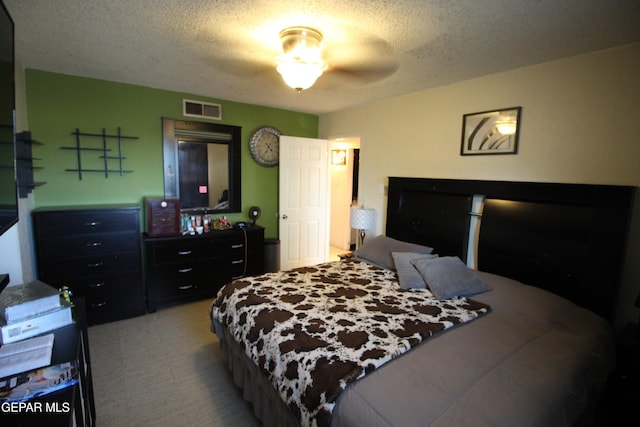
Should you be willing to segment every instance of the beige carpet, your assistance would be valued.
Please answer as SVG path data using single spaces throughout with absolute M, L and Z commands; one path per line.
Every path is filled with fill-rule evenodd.
M 217 338 L 209 329 L 208 311 L 210 299 L 161 309 L 152 314 L 116 322 L 89 327 L 89 338 L 98 427 L 151 426 L 260 426 L 251 411 L 251 407 L 243 400 L 239 391 L 234 385 L 221 356 Z

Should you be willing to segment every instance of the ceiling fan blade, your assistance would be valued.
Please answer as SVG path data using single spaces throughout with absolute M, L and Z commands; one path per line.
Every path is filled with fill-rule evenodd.
M 388 61 L 388 62 L 354 65 L 329 67 L 325 73 L 328 75 L 333 75 L 340 79 L 356 81 L 368 84 L 383 80 L 393 74 L 398 69 L 398 65 L 396 62 Z
M 370 35 L 362 35 L 339 43 L 335 40 L 324 48 L 328 68 L 325 72 L 327 79 L 336 83 L 349 84 L 357 83 L 370 84 L 382 80 L 396 72 L 399 65 L 394 55 L 394 51 L 390 44 L 384 40 Z

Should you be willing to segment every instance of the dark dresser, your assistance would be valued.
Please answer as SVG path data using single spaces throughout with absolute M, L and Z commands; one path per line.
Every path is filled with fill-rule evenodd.
M 195 236 L 153 237 L 144 236 L 146 272 L 147 306 L 149 312 L 154 312 L 161 305 L 199 298 L 212 297 L 225 284 L 235 278 L 264 273 L 264 228 L 257 226 L 250 226 L 242 229 L 215 230 Z
M 88 324 L 102 323 L 144 314 L 146 310 L 144 300 L 144 288 L 140 239 L 140 208 L 136 205 L 111 205 L 84 207 L 62 207 L 37 209 L 32 212 L 39 279 L 55 287 L 68 286 L 75 297 L 85 297 Z

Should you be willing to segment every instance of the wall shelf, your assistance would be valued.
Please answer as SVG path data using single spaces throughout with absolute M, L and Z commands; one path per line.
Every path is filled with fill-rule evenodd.
M 64 146 L 60 149 L 76 151 L 77 164 L 77 168 L 71 168 L 64 171 L 77 172 L 81 181 L 85 172 L 92 173 L 96 172 L 105 174 L 105 178 L 108 178 L 109 174 L 116 174 L 122 175 L 133 172 L 133 170 L 126 170 L 123 166 L 123 161 L 127 158 L 123 156 L 123 148 L 122 144 L 124 140 L 128 140 L 139 139 L 135 136 L 126 136 L 121 134 L 121 128 L 118 127 L 117 134 L 108 134 L 103 127 L 102 133 L 89 133 L 81 132 L 78 128 L 71 134 L 75 136 L 76 145 L 72 147 Z M 84 168 L 82 165 L 82 152 L 98 152 L 103 154 L 97 157 L 103 160 L 103 168 Z M 102 147 L 88 147 L 81 144 L 83 138 L 102 138 Z M 115 148 L 110 148 L 110 142 L 117 142 L 117 155 L 108 155 L 113 152 Z M 109 163 L 113 160 L 117 161 L 118 167 L 114 168 Z
M 29 193 L 36 187 L 46 184 L 46 182 L 34 182 L 33 171 L 39 169 L 43 169 L 43 167 L 34 165 L 33 162 L 42 160 L 32 156 L 32 146 L 45 145 L 33 139 L 30 131 L 25 131 L 16 134 L 16 144 L 15 148 L 16 152 L 16 171 L 18 194 L 19 198 L 26 198 Z

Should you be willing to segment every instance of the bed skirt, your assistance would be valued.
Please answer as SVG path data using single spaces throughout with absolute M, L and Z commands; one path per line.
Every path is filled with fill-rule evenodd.
M 263 427 L 299 427 L 299 422 L 286 405 L 266 376 L 244 352 L 225 328 L 218 321 L 213 320 L 215 334 L 219 337 L 222 356 L 227 363 L 234 382 L 242 391 L 244 399 L 252 404 L 254 415 L 262 422 Z

